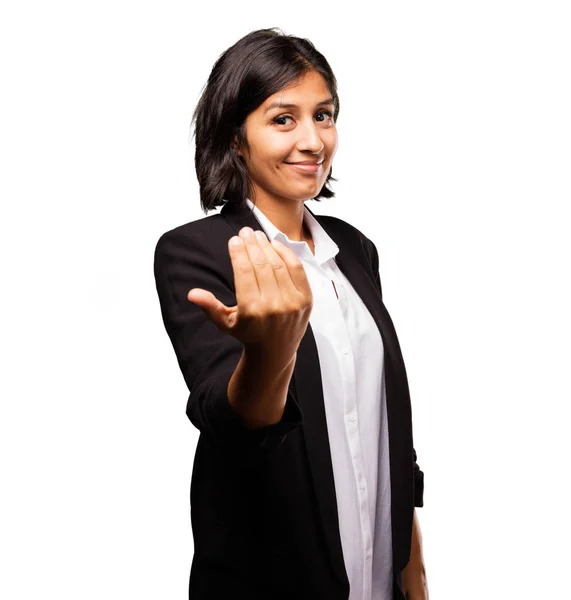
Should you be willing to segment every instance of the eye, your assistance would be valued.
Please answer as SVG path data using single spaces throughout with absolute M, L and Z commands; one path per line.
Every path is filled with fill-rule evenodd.
M 293 119 L 293 117 L 286 115 L 281 115 L 273 119 L 273 123 L 277 124 L 278 125 L 285 125 L 288 123 L 279 122 L 285 119 Z
M 284 122 L 288 119 L 294 120 L 294 117 L 287 115 L 280 115 L 272 120 L 275 125 L 282 126 L 286 126 L 292 123 Z M 329 121 L 333 122 L 333 115 L 331 111 L 323 110 L 316 113 L 316 117 L 321 115 L 325 115 L 325 117 L 329 117 Z M 327 118 L 323 119 L 317 118 L 318 122 L 327 122 Z
M 319 112 L 318 111 L 317 115 L 324 115 L 328 116 L 331 121 L 333 120 L 333 116 L 331 112 L 327 110 L 323 110 Z M 319 121 L 322 122 L 324 121 Z

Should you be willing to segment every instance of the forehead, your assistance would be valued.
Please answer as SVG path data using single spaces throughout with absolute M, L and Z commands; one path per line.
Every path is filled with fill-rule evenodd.
M 312 105 L 332 97 L 326 82 L 322 75 L 314 71 L 310 71 L 305 74 L 290 84 L 267 98 L 259 108 L 264 112 L 270 105 L 280 103 L 301 105 Z

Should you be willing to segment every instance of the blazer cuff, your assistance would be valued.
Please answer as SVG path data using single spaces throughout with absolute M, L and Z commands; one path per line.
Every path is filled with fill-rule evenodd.
M 424 485 L 424 473 L 418 469 L 415 473 L 414 482 L 414 506 L 419 507 L 423 507 Z

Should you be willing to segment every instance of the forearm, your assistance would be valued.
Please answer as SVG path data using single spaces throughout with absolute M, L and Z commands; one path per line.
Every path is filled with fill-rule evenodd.
M 244 348 L 242 355 L 230 380 L 227 388 L 229 403 L 249 429 L 256 429 L 277 423 L 281 420 L 285 408 L 289 384 L 294 370 L 297 353 L 290 357 L 270 357 L 269 355 Z
M 411 541 L 411 551 L 409 561 L 402 572 L 402 582 L 406 600 L 429 600 L 428 589 L 422 547 L 422 537 L 416 511 L 414 509 L 413 518 L 413 523 Z
M 412 533 L 411 542 L 411 554 L 410 561 L 424 565 L 423 551 L 422 544 L 422 537 L 419 523 L 416 511 L 414 508 L 413 517 Z

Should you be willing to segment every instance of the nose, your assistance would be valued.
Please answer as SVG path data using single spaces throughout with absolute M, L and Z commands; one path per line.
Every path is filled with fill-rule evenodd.
M 322 151 L 324 147 L 324 144 L 321 138 L 319 130 L 312 118 L 311 118 L 310 120 L 306 120 L 297 128 L 299 135 L 297 146 L 300 151 L 310 151 L 314 153 L 318 153 Z

